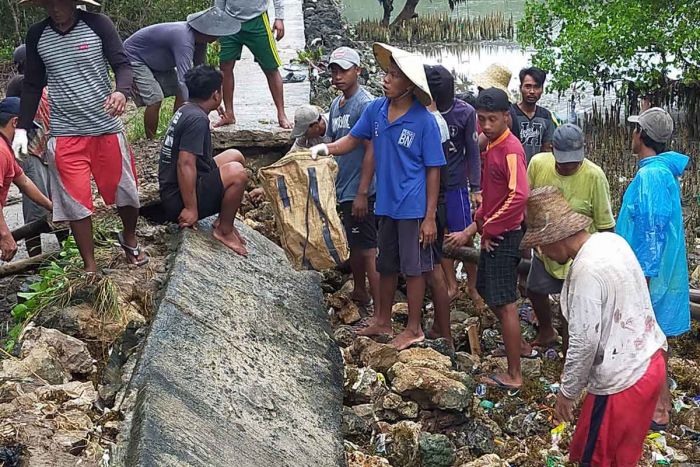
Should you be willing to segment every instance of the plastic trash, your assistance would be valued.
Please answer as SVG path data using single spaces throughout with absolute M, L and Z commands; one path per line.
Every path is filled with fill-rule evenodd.
M 549 360 L 555 360 L 559 358 L 559 355 L 556 349 L 552 348 L 548 348 L 544 353 L 544 357 Z
M 379 435 L 378 433 L 375 443 L 375 449 L 376 453 L 381 454 L 386 453 L 386 434 L 384 433 L 380 433 Z
M 565 465 L 563 462 L 561 457 L 552 455 L 548 455 L 546 461 L 546 467 L 562 467 Z
M 475 395 L 480 398 L 485 396 L 487 392 L 487 386 L 484 384 L 478 384 L 475 389 Z
M 485 409 L 486 410 L 493 409 L 495 405 L 493 402 L 485 399 L 481 401 L 479 405 L 480 407 Z
M 558 383 L 552 383 L 547 386 L 547 388 L 550 392 L 554 394 L 558 393 L 560 388 L 560 384 Z

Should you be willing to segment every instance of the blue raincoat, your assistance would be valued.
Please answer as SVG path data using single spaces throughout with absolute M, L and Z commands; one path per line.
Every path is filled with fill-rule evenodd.
M 655 156 L 641 159 L 637 173 L 624 194 L 616 229 L 618 234 L 625 238 L 630 245 L 640 263 L 646 277 L 650 278 L 650 294 L 657 321 L 667 337 L 677 336 L 690 330 L 689 287 L 688 271 L 679 179 L 689 161 L 688 156 L 675 152 L 666 152 Z

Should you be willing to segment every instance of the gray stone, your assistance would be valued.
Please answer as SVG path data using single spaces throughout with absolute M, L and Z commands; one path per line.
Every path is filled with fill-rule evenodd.
M 398 351 L 393 345 L 379 343 L 365 336 L 360 336 L 354 342 L 351 349 L 356 361 L 359 361 L 366 366 L 383 373 L 393 366 L 398 360 Z
M 342 430 L 343 437 L 356 442 L 361 442 L 368 439 L 371 435 L 371 424 L 369 420 L 357 414 L 354 408 L 347 407 L 343 407 L 343 415 L 341 428 Z
M 238 229 L 247 240 L 248 258 L 243 258 L 228 250 L 211 237 L 210 219 L 201 223 L 198 231 L 185 230 L 171 269 L 170 278 L 148 336 L 131 387 L 136 396 L 132 425 L 121 432 L 130 434 L 123 449 L 125 459 L 114 458 L 115 465 L 140 466 L 257 466 L 261 465 L 292 466 L 306 465 L 335 466 L 344 464 L 341 428 L 342 414 L 342 362 L 340 352 L 332 338 L 317 273 L 293 271 L 280 247 L 244 225 L 238 223 Z
M 5 381 L 14 380 L 35 380 L 40 378 L 51 384 L 62 384 L 68 382 L 71 378 L 69 373 L 63 369 L 56 350 L 44 344 L 33 346 L 30 351 L 24 354 L 22 359 L 7 359 L 2 361 L 2 371 L 0 371 L 0 384 Z
M 509 434 L 522 438 L 546 433 L 549 429 L 546 418 L 538 412 L 534 410 L 528 413 L 521 413 L 514 416 L 507 420 L 504 426 L 504 431 Z
M 455 447 L 448 437 L 443 434 L 422 433 L 419 439 L 419 443 L 422 465 L 424 467 L 451 467 L 456 458 Z
M 446 370 L 438 370 L 431 368 L 409 366 L 404 363 L 398 362 L 389 370 L 388 375 L 391 382 L 392 389 L 400 395 L 409 397 L 416 401 L 422 408 L 437 408 L 451 410 L 462 410 L 470 406 L 475 384 L 472 378 L 464 373 Z
M 340 326 L 336 328 L 333 334 L 335 340 L 339 345 L 343 347 L 347 347 L 351 345 L 355 336 L 353 330 L 351 326 Z
M 405 400 L 398 394 L 392 392 L 388 392 L 376 398 L 374 402 L 374 406 L 377 416 L 380 420 L 395 421 L 402 419 L 413 419 L 417 418 L 419 408 L 417 403 L 409 400 Z
M 389 440 L 387 443 L 387 457 L 391 464 L 396 466 L 415 467 L 420 465 L 420 460 L 419 437 L 421 429 L 421 424 L 407 421 L 402 421 L 390 427 Z
M 364 367 L 360 368 L 349 366 L 345 368 L 344 388 L 344 392 L 347 399 L 354 403 L 366 403 L 370 401 L 373 393 L 376 392 L 381 385 L 377 372 L 370 368 Z
M 55 329 L 51 329 L 40 327 L 36 327 L 27 330 L 23 336 L 20 357 L 23 358 L 28 355 L 33 348 L 44 345 L 53 348 L 64 370 L 72 374 L 87 374 L 93 372 L 93 360 L 85 343 L 73 337 L 67 335 Z
M 495 447 L 494 439 L 495 435 L 492 430 L 479 419 L 468 419 L 466 423 L 460 427 L 460 430 L 455 435 L 455 442 L 460 448 L 464 447 L 469 449 L 470 452 L 478 456 L 494 453 Z

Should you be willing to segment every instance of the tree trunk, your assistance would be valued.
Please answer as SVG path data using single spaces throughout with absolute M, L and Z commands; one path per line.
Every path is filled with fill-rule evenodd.
M 391 14 L 393 10 L 393 0 L 383 0 L 382 3 L 383 8 L 383 12 L 382 25 L 386 27 L 389 26 Z
M 393 27 L 398 26 L 407 21 L 412 19 L 415 15 L 415 10 L 420 0 L 406 0 L 404 7 L 391 25 Z

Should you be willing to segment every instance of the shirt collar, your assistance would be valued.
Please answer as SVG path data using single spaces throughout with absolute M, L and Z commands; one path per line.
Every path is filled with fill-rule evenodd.
M 494 142 L 488 144 L 487 149 L 488 150 L 489 150 L 497 146 L 507 139 L 510 134 L 511 134 L 510 129 L 506 128 L 506 129 L 502 134 L 502 135 L 497 138 Z
M 413 101 L 411 106 L 407 112 L 396 120 L 390 123 L 388 120 L 388 109 L 390 101 L 389 99 L 385 97 L 385 101 L 382 106 L 381 112 L 388 126 L 391 126 L 403 123 L 408 123 L 416 121 L 416 113 L 419 109 L 419 106 L 424 107 L 414 96 Z

